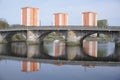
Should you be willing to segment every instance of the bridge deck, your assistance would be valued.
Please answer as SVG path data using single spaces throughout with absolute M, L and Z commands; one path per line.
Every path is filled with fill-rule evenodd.
M 46 30 L 52 30 L 50 31 L 57 30 L 62 30 L 60 31 L 65 30 L 74 30 L 78 31 L 76 30 L 87 31 L 118 31 L 116 32 L 120 31 L 120 27 L 118 26 L 116 27 L 112 26 L 108 26 L 104 28 L 95 27 L 91 27 L 83 26 L 85 27 L 81 26 L 68 26 L 64 27 L 60 26 L 56 27 L 52 26 L 40 26 L 36 27 L 32 26 L 34 27 L 30 26 L 23 26 L 25 27 L 21 26 L 13 26 L 15 27 L 3 28 L 5 29 L 0 29 L 0 31 L 15 31 L 28 30 L 41 30 L 39 31 Z

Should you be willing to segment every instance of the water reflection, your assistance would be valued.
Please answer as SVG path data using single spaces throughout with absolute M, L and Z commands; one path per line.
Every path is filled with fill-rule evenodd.
M 29 58 L 38 57 L 39 55 L 39 45 L 30 45 L 29 47 L 27 43 L 11 43 L 11 49 L 12 53 L 16 56 L 26 57 Z M 28 61 L 23 61 L 21 62 L 22 68 L 22 72 L 32 72 L 40 70 L 39 69 L 39 63 L 38 62 Z
M 91 56 L 96 57 L 97 57 L 97 50 L 98 48 L 97 43 L 98 45 L 97 41 L 85 41 L 83 46 L 85 50 L 86 53 Z
M 79 61 L 83 60 L 84 62 L 84 60 L 91 61 L 119 61 L 120 59 L 119 60 L 120 54 L 119 47 L 115 47 L 115 43 L 111 42 L 107 43 L 103 43 L 94 41 L 86 41 L 85 40 L 84 45 L 83 47 L 75 46 L 67 46 L 64 44 L 66 43 L 58 40 L 55 40 L 55 41 L 48 43 L 49 42 L 44 42 L 44 45 L 39 45 L 41 44 L 35 45 L 29 45 L 25 42 L 16 43 L 12 43 L 8 45 L 5 45 L 1 44 L 0 47 L 1 47 L 0 54 L 3 55 L 19 57 L 21 57 L 35 59 L 47 59 L 52 60 L 50 59 L 55 60 L 74 60 Z
M 6 45 L 8 44 L 0 44 L 0 54 L 3 55 L 7 55 L 9 51 L 10 48 Z
M 9 48 L 11 48 L 11 52 L 17 56 L 19 56 L 24 57 L 28 55 L 26 55 L 27 51 L 27 47 L 26 43 L 11 43 L 11 47 Z
M 86 42 L 82 48 L 78 46 L 65 46 L 65 43 L 57 40 L 49 43 L 45 43 L 44 45 L 29 45 L 25 42 L 19 43 L 14 43 L 3 45 L 5 44 L 0 44 L 0 56 L 12 56 L 27 59 L 32 59 L 34 61 L 27 61 L 26 61 L 22 59 L 19 61 L 9 61 L 8 59 L 7 65 L 4 61 L 6 60 L 1 60 L 0 63 L 0 73 L 2 77 L 2 79 L 0 76 L 0 80 L 7 80 L 11 79 L 12 80 L 20 79 L 22 80 L 27 79 L 31 80 L 36 79 L 41 79 L 48 80 L 52 78 L 53 79 L 60 79 L 62 78 L 63 80 L 67 78 L 67 79 L 72 80 L 76 80 L 82 78 L 83 80 L 86 79 L 94 79 L 92 80 L 99 79 L 104 79 L 105 77 L 105 75 L 108 80 L 118 80 L 120 79 L 119 77 L 120 71 L 119 67 L 116 67 L 116 64 L 113 64 L 110 68 L 111 64 L 108 65 L 107 62 L 104 63 L 104 62 L 102 64 L 96 63 L 96 64 L 92 61 L 97 61 L 97 62 L 101 61 L 108 61 L 108 62 L 113 61 L 119 61 L 120 63 L 120 47 L 116 47 L 114 43 L 112 42 L 107 43 L 95 42 Z M 44 61 L 48 63 L 49 63 L 48 65 L 41 61 L 43 59 L 48 61 Z M 61 62 L 63 61 L 64 63 L 65 61 L 69 63 L 66 63 L 71 65 L 63 65 L 65 64 Z M 36 59 L 40 61 L 40 63 L 37 62 L 34 62 Z M 91 63 L 87 63 L 87 61 L 91 61 Z M 103 75 L 98 75 L 98 72 Z M 27 72 L 34 72 L 36 73 L 29 73 Z M 23 72 L 27 73 L 28 73 L 29 74 L 24 74 Z M 53 77 L 53 75 L 57 76 L 58 77 Z M 42 64 L 42 71 L 41 68 L 41 64 Z M 72 64 L 74 63 L 75 65 L 73 66 Z M 55 67 L 57 66 L 62 66 L 60 67 Z M 95 69 L 90 69 L 90 68 L 94 68 Z M 85 63 L 83 62 L 81 61 L 85 61 Z M 21 70 L 20 68 L 21 65 Z M 105 66 L 107 67 L 102 67 Z M 12 75 L 11 73 L 12 70 Z M 92 78 L 90 77 L 93 76 Z M 92 45 L 92 49 L 91 47 Z M 52 62 L 52 66 L 51 64 Z M 91 73 L 92 71 L 92 75 Z
M 22 61 L 22 65 L 21 63 L 22 67 L 22 72 L 30 72 L 39 71 L 39 63 L 38 62 L 28 61 Z
M 61 40 L 54 40 L 52 44 L 51 43 L 49 44 L 50 43 L 45 44 L 45 46 L 48 50 L 48 55 L 55 57 L 58 57 L 64 55 L 65 54 L 64 50 L 65 52 L 65 43 L 60 41 Z
M 115 52 L 115 43 L 107 42 L 109 43 L 99 43 L 98 45 L 98 49 L 97 53 L 98 51 L 98 56 L 101 57 L 105 57 L 106 55 L 106 57 L 111 55 L 115 53 L 114 50 Z
M 96 57 L 106 57 L 114 54 L 115 48 L 115 43 L 111 42 L 106 42 L 102 43 L 104 42 L 90 41 L 85 41 L 84 44 L 83 48 L 87 55 L 88 54 L 90 56 L 98 58 Z
M 28 45 L 27 43 L 21 42 L 23 43 L 11 43 L 11 52 L 16 55 L 19 56 L 31 58 L 35 57 L 39 57 L 40 56 L 40 52 L 39 45 Z
M 73 60 L 78 57 L 81 56 L 82 53 L 81 52 L 79 47 L 78 46 L 74 47 L 76 46 L 68 46 L 67 49 L 67 59 L 69 60 Z
M 53 41 L 53 44 L 49 43 L 51 44 L 47 43 L 46 42 L 45 47 L 47 47 L 49 53 L 47 54 L 50 56 L 55 57 L 59 59 L 66 59 L 71 60 L 75 59 L 79 54 L 80 56 L 81 51 L 80 53 L 80 49 L 79 46 L 65 46 L 65 43 L 58 40 L 54 40 L 56 41 Z
M 67 79 L 72 80 L 81 80 L 79 79 L 86 80 L 105 80 L 103 79 L 112 80 L 119 80 L 120 78 L 119 73 L 120 75 L 120 67 L 118 66 L 97 66 L 93 68 L 89 65 L 90 68 L 81 66 L 82 65 L 64 65 L 60 67 L 50 64 L 42 63 L 41 68 L 40 66 L 41 70 L 38 71 L 33 73 L 34 72 L 31 72 L 23 73 L 23 71 L 20 71 L 23 70 L 23 69 L 20 70 L 21 63 L 21 62 L 13 60 L 6 60 L 8 61 L 3 60 L 1 61 L 0 62 L 0 80 L 28 80 L 40 79 L 41 80 L 48 80 L 52 79 L 53 80 L 57 80 L 61 79 L 63 80 Z M 24 69 L 24 70 L 25 72 L 28 70 Z M 30 69 L 31 68 L 27 69 L 30 70 Z M 26 67 L 26 62 L 25 65 Z M 32 71 L 32 66 L 31 69 Z

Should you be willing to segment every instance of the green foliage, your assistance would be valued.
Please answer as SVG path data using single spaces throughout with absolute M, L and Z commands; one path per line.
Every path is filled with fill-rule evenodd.
M 108 25 L 107 20 L 98 20 L 97 23 L 98 27 L 107 27 Z
M 101 57 L 105 57 L 107 55 L 105 50 L 98 50 L 98 55 L 96 56 Z
M 19 34 L 15 34 L 12 38 L 13 41 L 20 40 L 25 40 L 25 39 L 22 35 L 18 33 Z
M 44 47 L 44 54 L 48 54 L 49 53 L 49 49 L 46 47 Z
M 0 28 L 5 28 L 9 27 L 9 24 L 4 20 L 0 19 Z
M 44 40 L 56 40 L 54 39 L 64 40 L 62 36 L 60 36 L 54 32 L 51 33 L 47 36 L 46 36 Z

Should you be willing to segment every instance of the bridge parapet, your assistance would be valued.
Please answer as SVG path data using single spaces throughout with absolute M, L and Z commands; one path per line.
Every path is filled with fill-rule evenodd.
M 58 27 L 52 26 L 36 26 L 38 27 L 32 26 L 12 26 L 7 28 L 1 29 L 0 30 L 1 31 L 13 31 L 26 30 L 76 30 L 89 31 L 120 31 L 120 27 L 119 26 L 117 27 L 110 26 L 102 28 L 97 27 L 93 26 L 87 27 L 89 26 L 56 26 Z

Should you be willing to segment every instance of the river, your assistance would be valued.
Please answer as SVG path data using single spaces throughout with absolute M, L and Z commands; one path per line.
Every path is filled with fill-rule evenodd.
M 78 46 L 68 46 L 64 45 L 67 43 L 57 40 L 56 40 L 52 42 L 44 42 L 44 44 L 42 45 L 29 45 L 25 42 L 16 42 L 8 44 L 0 44 L 0 80 L 46 80 L 92 80 L 120 80 L 120 55 L 120 47 L 116 47 L 114 42 L 105 42 L 89 41 L 85 41 L 82 47 Z

